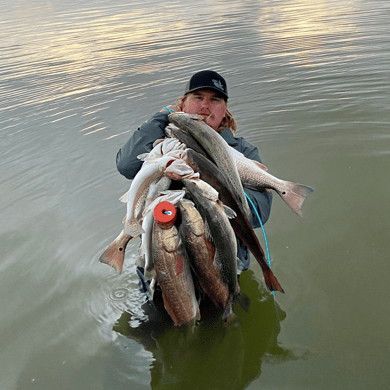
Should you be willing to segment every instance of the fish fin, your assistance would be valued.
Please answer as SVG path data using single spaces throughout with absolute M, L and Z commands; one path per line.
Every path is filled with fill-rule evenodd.
M 227 206 L 228 205 L 223 205 L 224 209 L 224 211 L 226 215 L 229 219 L 235 218 L 237 216 L 234 210 Z
M 171 124 L 169 124 L 165 127 L 164 131 L 167 137 L 172 138 L 174 137 L 173 133 L 173 129 L 177 127 L 176 126 L 170 123 Z
M 221 271 L 221 269 L 223 262 L 221 261 L 219 252 L 216 250 L 214 255 L 213 266 L 220 271 Z
M 120 235 L 112 242 L 102 254 L 99 259 L 99 261 L 112 267 L 120 274 L 122 270 L 125 256 L 125 250 L 128 243 L 133 237 L 127 235 L 122 231 Z
M 275 275 L 273 273 L 270 268 L 266 269 L 263 269 L 263 274 L 267 288 L 271 291 L 279 291 L 283 293 L 284 293 L 284 291 L 277 279 Z
M 213 236 L 210 229 L 209 225 L 207 221 L 204 221 L 204 225 L 206 236 L 209 241 L 213 242 Z
M 142 160 L 140 161 L 145 161 L 145 160 L 149 155 L 149 153 L 141 153 L 143 154 L 139 154 L 137 157 L 137 159 Z
M 304 201 L 309 194 L 314 191 L 311 187 L 304 185 L 291 182 L 286 182 L 286 191 L 278 191 L 278 193 L 281 197 L 286 203 L 297 215 L 302 216 L 301 208 Z
M 177 112 L 168 115 L 168 118 L 170 121 L 172 117 L 173 119 L 175 115 L 178 115 L 183 114 L 189 119 L 200 121 L 202 121 L 204 117 L 200 115 L 196 114 L 189 114 L 182 112 L 177 111 Z
M 258 167 L 264 171 L 268 171 L 268 168 L 263 164 L 255 160 L 252 160 Z
M 124 203 L 128 203 L 129 191 L 128 191 L 120 197 L 119 200 Z

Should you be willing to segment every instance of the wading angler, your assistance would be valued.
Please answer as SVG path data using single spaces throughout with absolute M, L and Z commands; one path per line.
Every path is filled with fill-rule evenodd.
M 140 257 L 137 263 L 137 272 L 142 290 L 156 303 L 160 298 L 175 324 L 181 326 L 200 318 L 199 307 L 206 296 L 218 307 L 223 310 L 223 320 L 232 315 L 232 305 L 239 295 L 238 275 L 250 266 L 250 251 L 261 266 L 267 288 L 272 291 L 284 291 L 267 264 L 264 253 L 253 229 L 259 227 L 267 221 L 270 215 L 273 189 L 300 216 L 303 201 L 312 189 L 306 186 L 278 179 L 267 172 L 267 168 L 263 165 L 256 147 L 241 137 L 236 137 L 237 124 L 228 108 L 228 91 L 225 79 L 215 71 L 206 70 L 195 73 L 186 85 L 184 95 L 178 98 L 175 105 L 166 106 L 138 128 L 127 142 L 118 152 L 116 160 L 118 171 L 127 178 L 133 180 L 129 190 L 120 200 L 128 204 L 123 230 L 102 255 L 99 260 L 114 267 L 118 272 L 122 271 L 126 246 L 130 239 L 141 236 Z M 166 224 L 166 209 L 156 213 L 159 204 L 170 204 L 169 213 L 174 215 Z

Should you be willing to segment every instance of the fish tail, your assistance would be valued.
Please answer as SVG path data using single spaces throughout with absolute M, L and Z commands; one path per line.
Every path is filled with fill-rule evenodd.
M 286 186 L 285 190 L 279 191 L 277 192 L 285 202 L 297 215 L 302 216 L 301 208 L 304 201 L 309 194 L 314 191 L 311 187 L 304 185 L 291 182 L 286 182 Z
M 277 279 L 276 277 L 271 270 L 272 269 L 263 269 L 263 274 L 267 288 L 271 291 L 279 291 L 283 293 L 284 293 L 284 291 Z
M 125 256 L 125 251 L 127 244 L 133 237 L 129 237 L 124 239 L 120 239 L 121 235 L 112 242 L 102 254 L 99 259 L 100 262 L 111 266 L 120 274 L 122 270 Z

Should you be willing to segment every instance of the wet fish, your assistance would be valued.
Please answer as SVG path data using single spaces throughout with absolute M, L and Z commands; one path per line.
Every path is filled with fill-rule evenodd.
M 162 192 L 162 194 L 154 199 L 145 209 L 143 213 L 143 221 L 142 226 L 145 232 L 141 236 L 141 240 L 142 242 L 140 250 L 140 254 L 144 257 L 144 277 L 145 281 L 152 280 L 155 276 L 155 271 L 154 262 L 152 256 L 152 232 L 154 221 L 154 217 L 153 213 L 154 209 L 158 204 L 162 202 L 167 201 L 174 205 L 178 202 L 184 197 L 185 191 L 181 190 L 172 191 L 166 190 Z M 160 180 L 164 180 L 165 176 Z
M 151 184 L 157 179 L 162 177 L 168 164 L 177 158 L 169 153 L 158 158 L 150 157 L 146 158 L 140 170 L 134 178 L 130 187 L 129 191 L 120 198 L 121 201 L 127 203 L 127 215 L 124 228 L 124 233 L 133 237 L 138 235 L 144 233 L 141 223 L 144 204 L 146 198 Z
M 161 288 L 165 308 L 176 325 L 181 326 L 190 323 L 196 319 L 200 320 L 200 312 L 195 293 L 194 283 L 192 278 L 189 261 L 186 255 L 183 245 L 176 227 L 173 224 L 168 227 L 161 227 L 156 221 L 153 227 L 152 254 L 154 261 L 156 273 L 156 278 Z
M 143 213 L 142 214 L 142 228 L 145 232 L 141 234 L 140 260 L 138 258 L 137 265 L 144 269 L 145 275 L 147 275 L 144 280 L 149 280 L 153 278 L 154 274 L 152 273 L 154 272 L 153 263 L 151 257 L 151 238 L 153 222 L 153 217 L 152 213 L 147 213 L 148 207 L 155 202 L 157 198 L 159 198 L 162 192 L 168 190 L 172 180 L 165 176 L 162 177 L 153 182 L 150 187 L 145 200 Z
M 233 230 L 228 219 L 236 217 L 234 211 L 224 205 L 218 198 L 218 192 L 205 182 L 201 180 L 195 180 L 183 179 L 184 184 L 196 206 L 199 212 L 206 222 L 207 228 L 216 250 L 214 260 L 214 265 L 220 269 L 222 282 L 228 287 L 229 297 L 223 316 L 224 321 L 232 312 L 232 303 L 238 298 L 239 290 L 237 279 L 237 241 Z
M 120 274 L 123 268 L 126 246 L 131 239 L 140 236 L 138 235 L 133 237 L 122 230 L 118 237 L 113 240 L 113 241 L 102 254 L 99 259 L 100 262 L 110 265 Z M 147 207 L 149 203 L 159 196 L 161 192 L 168 189 L 171 181 L 168 177 L 164 176 L 156 179 L 150 186 L 145 200 L 144 207 Z M 138 265 L 145 269 L 145 260 L 148 264 L 149 258 L 147 254 L 146 257 L 142 256 L 142 261 L 138 261 Z M 143 219 L 141 227 L 145 232 L 145 225 L 150 221 L 144 221 Z M 144 242 L 146 238 L 143 233 L 141 236 L 141 241 Z M 124 222 L 126 221 L 127 217 L 126 215 Z M 147 243 L 142 246 L 147 246 Z
M 132 182 L 129 191 L 120 198 L 121 201 L 127 203 L 127 214 L 124 221 L 125 227 L 118 237 L 112 242 L 99 258 L 100 262 L 113 266 L 118 273 L 122 272 L 126 247 L 131 238 L 135 238 L 144 233 L 144 228 L 141 223 L 143 223 L 141 214 L 143 209 L 149 205 L 161 192 L 168 189 L 171 181 L 168 177 L 163 176 L 164 171 L 169 164 L 180 157 L 186 146 L 176 139 L 163 139 L 155 141 L 152 151 L 140 155 L 137 157 L 145 162 L 140 170 Z M 138 262 L 140 266 L 145 267 L 145 259 L 142 255 L 141 260 Z M 149 265 L 149 257 L 146 261 Z
M 237 216 L 229 220 L 232 226 L 236 235 L 242 240 L 255 257 L 262 269 L 266 285 L 269 290 L 284 292 L 284 291 L 277 279 L 268 265 L 266 261 L 265 255 L 260 243 L 251 225 L 239 200 L 235 197 L 234 190 L 215 164 L 206 158 L 190 149 L 187 149 L 183 156 L 184 159 L 195 172 L 200 172 L 200 178 L 212 186 L 219 194 L 219 199 L 226 205 L 233 209 Z
M 227 284 L 222 280 L 221 269 L 216 265 L 215 258 L 216 249 L 207 235 L 204 222 L 200 214 L 192 202 L 183 200 L 178 203 L 178 208 L 181 220 L 179 230 L 179 232 L 184 243 L 187 254 L 193 268 L 198 278 L 201 287 L 217 307 L 226 308 L 229 300 L 229 292 Z
M 236 164 L 243 186 L 259 191 L 263 191 L 267 188 L 274 190 L 297 215 L 302 216 L 301 207 L 308 194 L 314 191 L 311 187 L 305 185 L 279 179 L 267 172 L 267 168 L 262 164 L 254 160 L 248 159 L 240 152 L 230 147 L 230 151 Z
M 202 147 L 191 135 L 188 131 L 181 129 L 180 129 L 171 123 L 166 127 L 165 131 L 167 135 L 167 136 L 174 137 L 179 140 L 182 144 L 186 145 L 186 147 L 191 149 L 195 151 L 212 160 L 212 159 Z
M 193 138 L 197 141 L 212 159 L 226 177 L 232 184 L 243 206 L 248 218 L 251 216 L 251 212 L 247 202 L 235 162 L 230 152 L 228 145 L 221 135 L 205 123 L 202 116 L 176 112 L 168 115 L 169 121 L 175 124 L 176 126 L 189 132 Z

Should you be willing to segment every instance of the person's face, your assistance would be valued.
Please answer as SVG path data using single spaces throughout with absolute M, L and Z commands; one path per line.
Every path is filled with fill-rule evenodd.
M 205 119 L 206 123 L 215 130 L 217 130 L 221 122 L 225 116 L 227 109 L 227 105 L 225 100 L 216 92 L 212 90 L 206 89 L 201 89 L 188 94 L 182 103 L 181 110 L 189 114 L 195 114 L 202 115 Z

